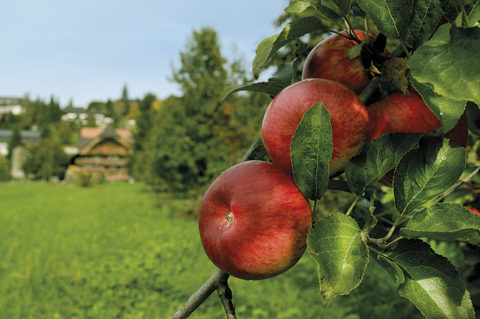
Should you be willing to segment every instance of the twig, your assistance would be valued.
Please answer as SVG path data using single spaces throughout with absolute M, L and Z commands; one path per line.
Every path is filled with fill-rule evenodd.
M 446 191 L 439 197 L 435 200 L 435 204 L 439 203 L 448 196 L 459 187 L 464 184 L 468 183 L 479 171 L 480 170 L 480 166 L 478 166 L 474 171 L 465 178 L 459 181 L 452 187 Z
M 350 206 L 346 213 L 346 216 L 349 216 L 353 210 L 358 201 L 361 197 L 359 196 L 357 196 Z
M 211 293 L 217 289 L 222 286 L 229 287 L 226 283 L 229 275 L 221 270 L 217 270 L 196 292 L 191 295 L 188 299 L 180 308 L 175 314 L 170 317 L 170 319 L 184 319 L 188 317 L 193 311 L 209 297 Z M 228 313 L 226 318 L 235 318 L 235 315 L 228 317 Z M 231 299 L 231 292 L 230 297 Z
M 235 311 L 234 306 L 232 302 L 232 292 L 228 285 L 228 276 L 226 276 L 224 280 L 223 279 L 221 283 L 217 290 L 218 295 L 221 301 L 225 311 L 227 319 L 236 319 Z

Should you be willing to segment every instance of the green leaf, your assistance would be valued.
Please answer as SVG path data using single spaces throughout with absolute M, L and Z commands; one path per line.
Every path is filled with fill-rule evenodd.
M 291 62 L 284 64 L 278 66 L 278 70 L 268 79 L 269 83 L 271 81 L 277 83 L 278 83 L 284 87 L 286 87 L 290 85 L 298 80 L 294 77 L 296 76 L 299 62 L 298 58 L 291 61 Z
M 226 87 L 222 92 L 220 99 L 221 103 L 227 99 L 230 95 L 236 92 L 243 91 L 249 91 L 265 93 L 272 97 L 276 96 L 285 86 L 275 81 L 269 81 L 267 82 L 259 82 L 247 84 L 237 85 L 231 85 Z
M 445 191 L 453 185 L 459 178 L 465 168 L 466 156 L 465 148 L 456 146 L 452 141 L 438 137 L 427 136 L 422 139 L 420 143 L 420 148 L 410 151 L 400 162 L 396 169 L 393 183 L 395 200 L 395 205 L 399 212 L 408 214 Z
M 413 215 L 404 227 L 400 229 L 401 234 L 407 237 L 428 237 L 434 239 L 449 241 L 461 241 L 480 246 L 480 216 L 474 214 L 467 208 L 456 204 L 448 203 L 441 203 L 431 207 L 425 208 Z
M 318 6 L 323 10 L 320 10 L 309 1 L 297 1 L 290 4 L 285 10 L 286 12 L 301 18 L 308 17 L 315 17 L 321 19 L 334 19 L 339 18 L 337 14 L 329 9 L 321 6 Z
M 471 26 L 478 25 L 480 18 L 480 1 L 478 0 L 476 0 L 469 12 L 467 16 L 468 16 L 468 20 L 469 24 L 468 26 Z
M 422 97 L 425 103 L 441 122 L 441 130 L 437 133 L 444 134 L 449 131 L 457 124 L 458 120 L 464 112 L 466 104 L 466 101 L 456 101 L 439 95 L 434 92 L 432 86 L 428 84 L 424 83 L 418 83 L 417 81 L 413 81 L 412 83 L 416 90 Z
M 259 137 L 252 143 L 242 159 L 242 163 L 243 161 L 256 160 L 264 160 L 268 158 L 268 155 L 263 143 L 263 141 L 261 137 Z
M 391 38 L 399 39 L 407 46 L 412 47 L 416 47 L 431 36 L 442 14 L 440 7 L 440 0 L 420 0 L 416 1 L 410 0 L 386 0 L 382 1 L 372 0 L 356 0 L 363 11 L 367 13 L 374 21 L 380 32 Z
M 298 125 L 291 143 L 291 154 L 293 174 L 296 183 L 298 187 L 306 197 L 312 200 L 320 199 L 328 187 L 328 165 L 331 158 L 333 150 L 332 143 L 332 132 L 329 114 L 323 103 L 318 103 L 313 106 L 307 111 Z
M 414 79 L 421 83 L 428 83 L 433 85 L 434 91 L 439 95 L 458 101 L 470 101 L 480 104 L 480 76 L 480 63 L 478 63 L 478 52 L 480 52 L 480 27 L 475 27 L 463 29 L 454 27 L 449 24 L 443 24 L 438 30 L 431 39 L 413 53 L 407 64 Z
M 280 33 L 271 37 L 265 39 L 258 45 L 252 67 L 254 75 L 258 76 L 262 68 L 275 52 L 285 45 L 312 31 L 323 30 L 327 30 L 320 19 L 316 17 L 310 16 L 309 17 L 301 18 L 286 25 Z
M 407 134 L 403 133 L 394 133 L 384 135 L 376 139 L 369 143 L 364 145 L 360 154 L 352 158 L 347 164 L 345 171 L 349 187 L 355 194 L 360 195 L 365 191 L 366 187 L 381 179 L 383 176 L 396 167 L 405 154 L 418 146 L 421 135 L 412 133 Z
M 398 288 L 405 280 L 405 276 L 402 268 L 394 262 L 391 260 L 382 255 L 378 255 L 377 257 L 377 261 L 389 274 L 392 278 L 394 282 L 394 283 Z
M 477 135 L 480 135 L 480 110 L 477 105 L 473 104 L 475 103 L 468 102 L 465 111 L 468 123 L 468 127 L 471 132 Z
M 339 295 L 347 295 L 361 283 L 369 260 L 369 252 L 366 244 L 361 240 L 361 231 L 354 219 L 341 213 L 336 213 L 317 222 L 311 230 L 307 240 L 308 246 L 307 250 L 312 257 L 318 264 L 318 271 L 322 301 L 324 304 L 328 303 L 335 297 Z
M 322 6 L 327 8 L 331 10 L 340 16 L 344 17 L 348 15 L 352 4 L 352 0 L 334 0 L 336 1 L 330 0 L 321 0 L 321 2 Z
M 405 239 L 394 244 L 384 255 L 384 256 L 392 261 L 403 269 L 405 273 L 405 281 L 398 289 L 400 295 L 413 303 L 421 312 L 426 318 L 441 319 L 452 319 L 475 318 L 474 309 L 468 292 L 463 281 L 451 263 L 445 258 L 439 255 L 435 254 L 428 244 L 420 240 Z
M 353 59 L 360 56 L 362 49 L 362 44 L 358 44 L 350 48 L 348 52 L 348 57 L 351 59 Z

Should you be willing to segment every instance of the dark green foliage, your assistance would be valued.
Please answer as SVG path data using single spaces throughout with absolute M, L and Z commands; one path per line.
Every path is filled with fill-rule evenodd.
M 35 144 L 28 148 L 28 155 L 24 165 L 24 170 L 27 176 L 31 176 L 35 179 L 41 179 L 46 180 L 54 176 L 61 178 L 63 178 L 68 162 L 68 157 L 64 152 L 62 147 L 55 139 L 49 138 L 43 138 L 39 144 Z
M 140 112 L 134 146 L 136 153 L 133 157 L 133 171 L 136 178 L 163 189 L 184 192 L 196 192 L 230 166 L 241 160 L 244 150 L 258 136 L 264 108 L 268 102 L 268 97 L 258 97 L 254 95 L 232 96 L 221 104 L 219 103 L 222 90 L 228 83 L 227 78 L 231 77 L 233 84 L 245 81 L 245 75 L 238 61 L 229 64 L 221 54 L 217 33 L 212 28 L 204 28 L 194 32 L 184 51 L 180 53 L 180 66 L 173 70 L 172 80 L 179 84 L 182 92 L 180 97 L 172 96 L 163 101 L 159 110 L 153 110 L 149 104 L 152 97 L 146 96 L 140 104 Z
M 0 181 L 5 181 L 10 180 L 11 176 L 10 175 L 10 163 L 6 158 L 1 155 L 0 156 Z
M 12 135 L 8 144 L 8 148 L 7 159 L 11 159 L 13 152 L 14 149 L 18 146 L 19 146 L 23 145 L 22 138 L 20 132 L 21 131 L 17 128 L 16 128 L 12 131 Z

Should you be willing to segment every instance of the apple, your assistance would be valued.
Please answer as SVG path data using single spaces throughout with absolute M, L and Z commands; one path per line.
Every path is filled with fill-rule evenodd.
M 290 145 L 296 129 L 306 111 L 315 104 L 322 102 L 329 113 L 332 129 L 333 154 L 329 164 L 329 173 L 332 175 L 342 170 L 350 158 L 357 154 L 366 141 L 369 121 L 368 111 L 358 96 L 351 90 L 341 83 L 325 79 L 308 79 L 297 82 L 285 88 L 272 100 L 265 113 L 262 124 L 262 136 L 267 153 L 275 164 L 291 173 L 292 167 L 290 152 Z
M 353 59 L 348 58 L 348 51 L 354 46 L 360 44 L 355 41 L 336 34 L 322 41 L 314 47 L 308 55 L 304 64 L 302 75 L 302 79 L 313 78 L 323 78 L 343 83 L 349 88 L 358 94 L 369 84 L 371 78 L 371 74 L 364 66 L 360 56 Z M 355 33 L 361 42 L 365 36 L 365 32 L 356 30 Z M 376 37 L 369 35 L 370 44 L 372 47 Z
M 409 87 L 406 95 L 399 91 L 393 92 L 390 96 L 371 105 L 367 108 L 371 122 L 369 128 L 369 139 L 370 141 L 385 134 L 397 132 L 429 134 L 440 128 L 441 122 L 424 102 L 420 96 L 413 88 Z M 468 132 L 467 120 L 464 113 L 460 118 L 455 127 L 442 137 L 452 139 L 458 146 L 466 147 Z M 393 181 L 394 171 L 392 170 L 385 175 L 380 181 L 387 186 L 391 186 Z
M 401 91 L 396 91 L 386 98 L 371 105 L 367 108 L 371 122 L 369 128 L 369 139 L 370 141 L 385 134 L 397 132 L 429 134 L 440 128 L 441 122 L 425 103 L 420 95 L 410 86 L 405 96 Z M 467 141 L 468 131 L 467 121 L 465 115 L 462 115 L 455 127 L 443 136 L 452 140 L 459 146 L 465 146 Z
M 477 209 L 473 207 L 469 206 L 467 208 L 473 213 L 479 215 L 480 217 L 480 211 Z
M 312 217 L 309 202 L 298 189 L 292 177 L 283 170 L 270 163 L 255 160 L 241 163 L 234 166 L 225 171 L 211 184 L 203 198 L 199 215 L 199 227 L 201 240 L 206 253 L 213 263 L 228 274 L 243 279 L 262 279 L 274 276 L 287 270 L 295 264 L 303 254 L 306 248 L 306 239 L 312 224 Z

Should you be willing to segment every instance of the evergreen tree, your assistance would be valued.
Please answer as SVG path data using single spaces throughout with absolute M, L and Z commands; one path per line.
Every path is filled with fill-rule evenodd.
M 18 146 L 24 145 L 23 144 L 23 143 L 20 131 L 18 128 L 16 128 L 12 131 L 12 135 L 7 146 L 8 151 L 7 155 L 7 159 L 11 160 L 10 159 L 12 158 L 13 150 Z
M 122 91 L 121 100 L 124 106 L 124 110 L 122 115 L 126 115 L 129 113 L 130 109 L 130 103 L 129 98 L 127 85 L 125 84 L 123 87 Z

